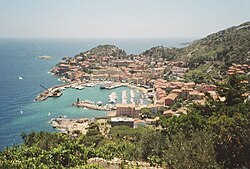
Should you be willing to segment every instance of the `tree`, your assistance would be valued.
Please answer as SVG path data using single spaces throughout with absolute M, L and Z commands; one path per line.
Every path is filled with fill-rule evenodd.
M 167 166 L 168 167 L 179 169 L 188 168 L 196 169 L 205 168 L 221 168 L 221 166 L 217 163 L 216 158 L 216 151 L 214 150 L 213 143 L 214 143 L 213 138 L 213 134 L 210 132 L 205 131 L 207 130 L 202 130 L 202 131 L 191 133 L 191 137 L 187 139 L 185 135 L 181 132 L 178 132 L 180 133 L 174 135 L 172 140 L 167 139 L 165 144 L 168 145 L 165 151 L 163 156 Z
M 240 103 L 243 103 L 246 98 L 246 94 L 244 97 L 244 94 L 248 91 L 250 91 L 250 87 L 249 84 L 245 84 L 241 82 L 244 80 L 246 80 L 246 77 L 242 76 L 232 75 L 233 76 L 229 76 L 226 82 L 218 85 L 218 91 L 220 95 L 221 96 L 226 98 L 225 102 L 227 106 L 232 106 L 236 105 Z
M 141 111 L 141 115 L 144 119 L 145 117 L 148 118 L 152 117 L 152 114 L 150 109 L 148 108 L 142 108 Z

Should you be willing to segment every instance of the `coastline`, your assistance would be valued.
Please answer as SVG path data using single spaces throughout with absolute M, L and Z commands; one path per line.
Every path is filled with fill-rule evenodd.
M 72 119 L 65 118 L 59 117 L 60 118 L 51 119 L 51 121 L 49 122 L 53 127 L 54 128 L 58 129 L 60 132 L 71 135 L 73 136 L 82 133 L 80 134 L 85 134 L 87 133 L 87 129 L 89 125 L 90 121 L 90 120 L 86 118 Z

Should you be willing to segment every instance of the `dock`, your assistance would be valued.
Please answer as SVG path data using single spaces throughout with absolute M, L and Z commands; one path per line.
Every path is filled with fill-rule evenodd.
M 38 95 L 35 99 L 35 101 L 43 101 L 50 97 L 60 97 L 62 94 L 62 92 L 61 92 L 63 89 L 71 87 L 72 83 L 68 83 L 70 84 L 63 84 L 52 87 L 47 89 Z
M 115 83 L 117 84 L 114 84 L 110 85 L 112 84 L 106 85 L 108 84 L 104 85 L 102 85 L 101 84 L 100 89 L 106 89 L 110 90 L 121 87 L 125 87 L 127 85 L 120 83 Z
M 72 105 L 74 106 L 81 107 L 85 108 L 84 107 L 89 109 L 103 111 L 107 111 L 114 110 L 114 106 L 107 106 L 109 105 L 102 106 L 94 105 L 96 104 L 86 101 L 81 101 L 77 102 L 74 102 Z

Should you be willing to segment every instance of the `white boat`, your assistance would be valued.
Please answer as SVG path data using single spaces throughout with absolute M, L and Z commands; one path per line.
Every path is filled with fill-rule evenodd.
M 60 90 L 62 91 L 66 89 L 65 87 L 61 87 Z
M 20 80 L 24 80 L 23 79 L 20 75 L 18 79 Z
M 73 87 L 78 90 L 81 90 L 85 88 L 86 87 L 80 85 L 78 86 Z
M 122 98 L 122 104 L 127 104 L 127 98 Z
M 48 112 L 48 116 L 52 115 L 50 114 L 52 113 Z
M 113 104 L 116 103 L 117 98 L 118 98 L 116 93 L 114 92 L 112 92 L 109 96 L 109 103 Z
M 140 104 L 144 105 L 142 104 L 144 103 L 143 99 L 140 99 Z
M 102 104 L 102 101 L 98 101 L 96 104 L 99 106 L 103 105 Z
M 23 111 L 21 109 L 20 112 L 21 116 L 23 113 Z
M 96 85 L 92 83 L 88 83 L 84 86 L 89 87 L 94 87 Z
M 130 97 L 134 98 L 135 96 L 134 91 L 132 90 L 130 90 Z
M 133 104 L 135 103 L 133 98 L 130 98 L 130 103 Z
M 114 100 L 109 100 L 109 103 L 114 104 L 117 102 Z

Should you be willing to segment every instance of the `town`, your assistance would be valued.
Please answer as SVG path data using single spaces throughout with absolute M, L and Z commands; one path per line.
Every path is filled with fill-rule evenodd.
M 78 101 L 73 104 L 74 106 L 92 108 L 96 110 L 112 110 L 108 115 L 110 118 L 111 126 L 122 125 L 133 127 L 140 125 L 154 124 L 157 120 L 156 116 L 159 112 L 167 117 L 178 116 L 181 114 L 188 114 L 186 106 L 187 106 L 191 103 L 195 103 L 203 105 L 206 103 L 207 97 L 222 101 L 226 99 L 219 96 L 216 90 L 217 86 L 212 83 L 208 84 L 204 83 L 197 83 L 190 81 L 185 81 L 185 74 L 189 69 L 187 63 L 180 61 L 169 61 L 163 58 L 157 57 L 147 57 L 144 55 L 130 55 L 126 56 L 126 53 L 117 47 L 110 45 L 103 45 L 81 54 L 77 55 L 72 58 L 69 57 L 65 58 L 50 71 L 57 76 L 61 76 L 60 80 L 68 83 L 65 84 L 83 84 L 87 85 L 104 84 L 103 88 L 110 89 L 121 86 L 127 86 L 136 88 L 145 93 L 147 98 L 151 101 L 148 105 L 133 102 L 117 103 L 112 108 L 108 107 L 101 107 L 101 105 L 92 105 L 83 101 Z M 228 75 L 249 73 L 250 69 L 250 65 L 245 65 L 233 64 L 227 71 Z M 100 50 L 105 50 L 100 53 Z

